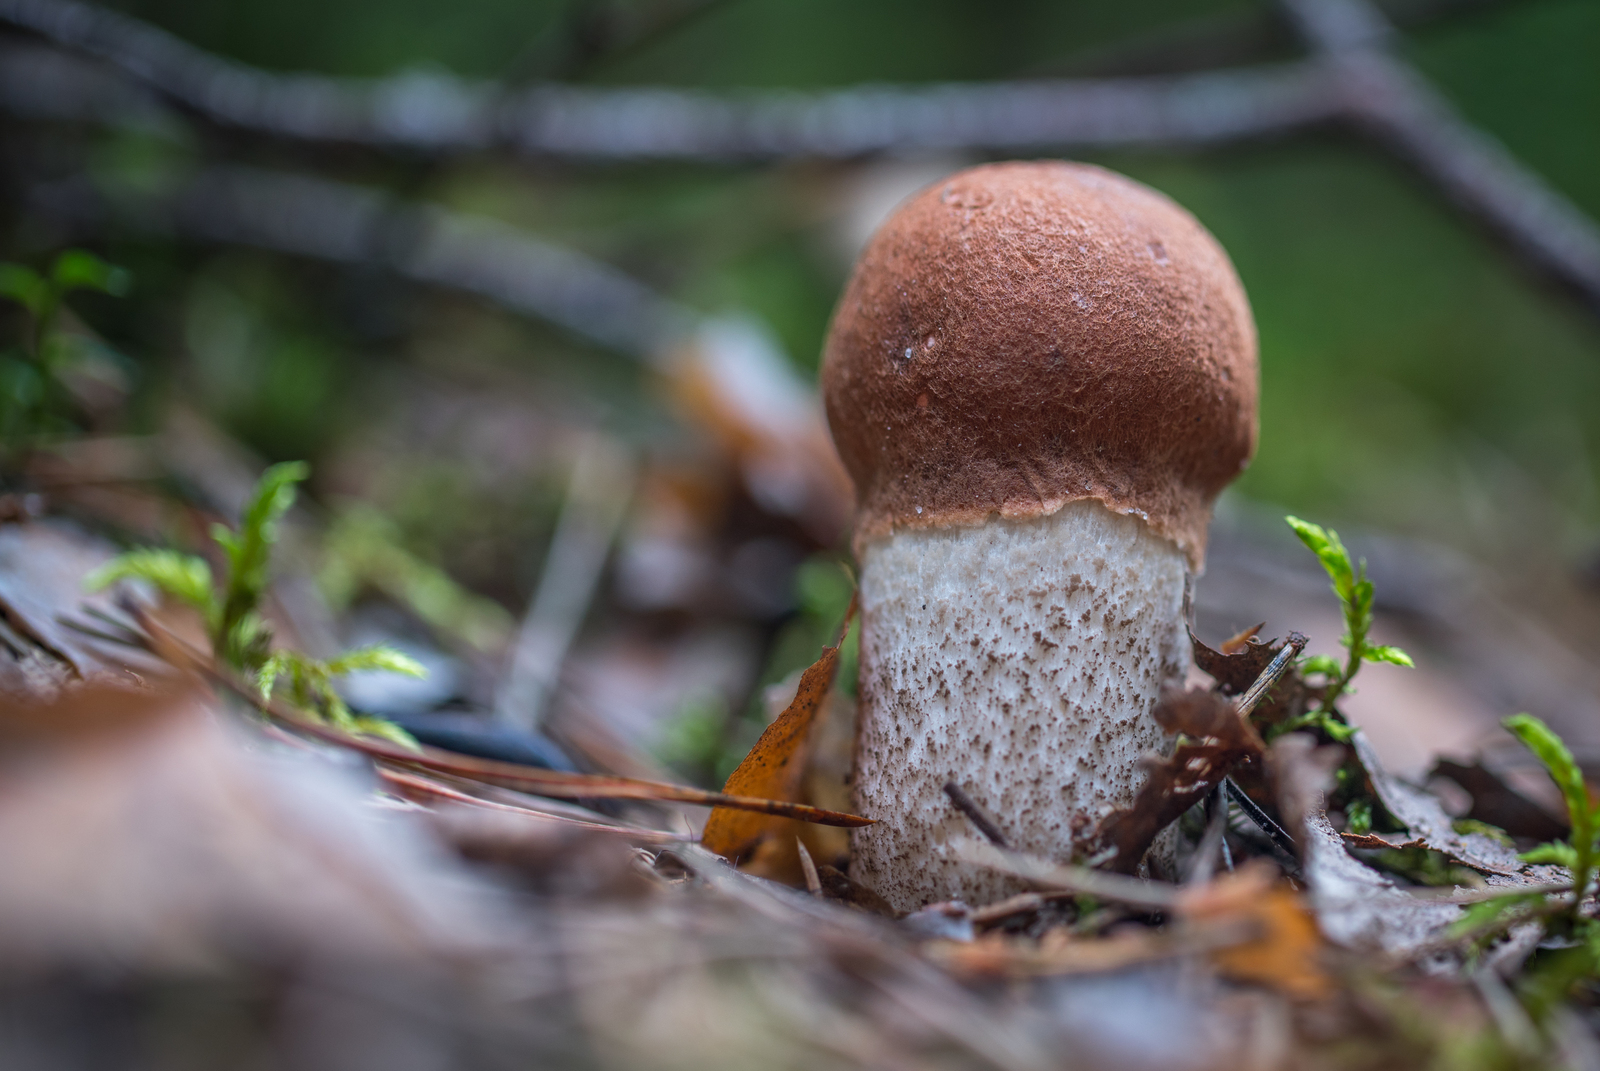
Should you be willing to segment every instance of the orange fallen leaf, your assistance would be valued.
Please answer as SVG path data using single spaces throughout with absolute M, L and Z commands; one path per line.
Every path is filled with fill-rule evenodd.
M 1321 935 L 1301 896 L 1276 879 L 1271 866 L 1246 866 L 1201 886 L 1185 889 L 1178 895 L 1177 912 L 1187 923 L 1225 923 L 1247 920 L 1255 925 L 1258 935 L 1256 939 L 1213 950 L 1209 955 L 1220 971 L 1235 979 L 1268 985 L 1296 998 L 1315 999 L 1328 995 L 1331 982 L 1319 963 L 1323 947 Z
M 1256 636 L 1265 626 L 1265 621 L 1256 625 L 1246 628 L 1223 642 L 1218 649 L 1221 654 L 1231 656 L 1247 649 L 1252 642 L 1256 640 Z
M 1132 927 L 1100 937 L 1077 938 L 1064 928 L 1052 929 L 1038 940 L 992 932 L 971 941 L 934 940 L 921 946 L 929 957 L 958 972 L 978 977 L 999 978 L 1022 978 L 1095 973 L 1122 970 L 1136 965 L 1202 954 L 1214 955 L 1254 938 L 1256 927 L 1246 920 L 1230 919 L 1221 922 L 1159 930 Z
M 824 648 L 820 658 L 803 672 L 794 700 L 765 731 L 728 779 L 722 792 L 728 796 L 755 797 L 788 802 L 798 801 L 804 776 L 807 741 L 819 711 L 823 708 L 837 671 L 840 648 L 856 609 L 853 599 L 842 624 L 839 645 Z M 729 859 L 738 860 L 788 831 L 788 823 L 782 818 L 717 806 L 710 815 L 702 833 L 702 846 Z M 797 857 L 790 836 L 781 836 L 783 854 Z

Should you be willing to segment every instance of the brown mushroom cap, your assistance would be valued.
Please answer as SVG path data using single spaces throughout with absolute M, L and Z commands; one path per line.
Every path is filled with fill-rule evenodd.
M 830 326 L 821 379 L 833 439 L 857 487 L 857 547 L 900 526 L 976 525 L 988 518 L 1049 515 L 1071 500 L 1098 499 L 1114 511 L 1142 515 L 1154 531 L 1176 543 L 1199 569 L 1213 500 L 1253 456 L 1256 438 L 1257 340 L 1246 296 L 1225 251 L 1191 215 L 1159 192 L 1097 166 L 1047 161 L 991 164 L 960 172 L 911 198 L 876 232 L 860 258 Z

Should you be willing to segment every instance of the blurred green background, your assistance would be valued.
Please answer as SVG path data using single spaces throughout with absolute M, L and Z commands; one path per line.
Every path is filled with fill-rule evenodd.
M 1600 454 L 1600 328 L 1584 309 L 1536 281 L 1396 162 L 1347 135 L 1332 132 L 1196 154 L 1120 153 L 1096 158 L 1173 195 L 1218 235 L 1239 266 L 1260 325 L 1264 391 L 1260 455 L 1238 490 L 1301 512 L 1444 539 L 1491 558 L 1519 551 L 1525 523 L 1536 518 L 1547 546 L 1577 557 L 1591 549 L 1600 520 L 1594 473 Z M 221 4 L 152 0 L 120 6 L 208 49 L 272 69 L 372 76 L 419 68 L 526 79 L 551 74 L 594 83 L 814 87 L 878 81 L 960 80 L 1201 66 L 1245 49 L 1251 59 L 1293 56 L 1294 43 L 1268 6 L 1195 0 L 1115 4 L 736 0 L 710 4 L 608 54 L 585 55 L 584 8 L 567 2 L 332 0 Z M 846 165 L 789 166 L 381 164 L 353 159 L 346 170 L 474 211 L 493 213 L 606 258 L 701 309 L 749 307 L 771 322 L 796 366 L 812 370 L 846 265 L 823 234 L 824 199 Z M 230 301 L 269 338 L 247 351 L 248 368 L 201 368 L 196 382 L 239 434 L 271 457 L 314 456 L 340 422 L 358 418 L 363 383 L 418 323 L 351 324 L 339 307 L 340 292 L 360 285 L 261 256 L 184 254 L 150 248 L 112 251 L 139 270 L 135 309 L 103 310 L 130 353 L 157 364 L 172 350 L 179 323 L 198 351 Z M 1530 0 L 1453 11 L 1409 29 L 1405 50 L 1456 104 L 1589 213 L 1600 217 L 1600 6 L 1586 0 Z M 504 358 L 560 367 L 571 342 L 518 326 L 525 342 L 497 341 Z M 146 167 L 137 145 L 107 143 L 97 166 Z M 599 355 L 602 394 L 627 391 L 628 370 Z M 494 351 L 496 333 L 479 325 L 456 340 L 462 351 Z
M 1232 253 L 1260 324 L 1263 389 L 1261 449 L 1236 494 L 1334 524 L 1366 526 L 1452 545 L 1535 586 L 1574 589 L 1600 547 L 1600 317 L 1531 273 L 1400 163 L 1353 134 L 1333 128 L 1199 152 L 1147 151 L 1098 154 L 1092 159 L 1162 189 L 1195 213 Z M 365 77 L 428 70 L 524 83 L 550 78 L 591 84 L 809 88 L 860 84 L 1174 72 L 1291 59 L 1304 53 L 1274 5 L 1178 0 L 1119 3 L 922 0 L 649 0 L 604 4 L 542 0 L 277 0 L 273 3 L 146 0 L 115 5 L 207 50 L 267 69 Z M 636 362 L 471 300 L 397 285 L 373 274 L 256 253 L 116 236 L 98 248 L 135 275 L 130 299 L 78 298 L 74 307 L 138 368 L 128 430 L 151 425 L 174 396 L 200 408 L 265 459 L 327 458 L 367 435 L 378 409 L 419 382 L 515 383 L 552 411 L 578 411 L 628 437 L 663 423 L 652 380 Z M 851 222 L 871 187 L 954 169 L 983 157 L 735 164 L 527 162 L 487 156 L 439 160 L 262 142 L 196 125 L 181 137 L 30 130 L 8 152 L 44 172 L 136 187 L 207 158 L 310 171 L 492 216 L 588 253 L 703 312 L 751 311 L 770 324 L 797 371 L 813 376 L 832 304 L 848 272 Z M 1461 110 L 1594 218 L 1600 210 L 1600 5 L 1588 0 L 1390 4 L 1403 29 L 1402 50 Z M 494 477 L 471 483 L 419 461 L 383 500 L 414 548 L 515 607 L 535 582 L 539 554 L 492 549 L 510 533 L 542 547 L 561 497 L 558 482 L 497 495 Z M 51 239 L 18 207 L 5 212 L 6 259 L 40 260 Z M 318 467 L 325 491 L 339 478 Z

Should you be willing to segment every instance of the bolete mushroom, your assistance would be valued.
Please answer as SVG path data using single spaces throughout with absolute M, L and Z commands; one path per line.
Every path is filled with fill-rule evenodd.
M 1257 342 L 1247 298 L 1224 250 L 1192 216 L 1159 192 L 1099 167 L 1061 161 L 983 165 L 957 174 L 911 197 L 871 238 L 834 313 L 821 381 L 831 433 L 856 487 L 862 630 L 859 726 L 853 780 L 854 806 L 878 824 L 853 833 L 852 875 L 902 910 L 957 897 L 979 904 L 1016 890 L 1012 881 L 962 862 L 945 845 L 972 830 L 941 789 L 952 779 L 992 816 L 1017 848 L 1059 859 L 1074 856 L 1102 816 L 1131 802 L 1141 777 L 1140 758 L 1166 744 L 1151 711 L 1165 682 L 1183 677 L 1190 657 L 1185 628 L 1191 578 L 1201 570 L 1214 497 L 1248 464 L 1256 442 Z

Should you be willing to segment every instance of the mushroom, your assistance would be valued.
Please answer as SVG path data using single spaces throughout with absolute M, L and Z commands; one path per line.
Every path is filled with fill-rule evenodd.
M 1135 797 L 1142 757 L 1168 744 L 1151 711 L 1165 682 L 1183 677 L 1190 661 L 1186 630 L 1190 584 L 1202 567 L 1212 503 L 1252 457 L 1256 440 L 1257 342 L 1247 298 L 1225 251 L 1193 217 L 1162 194 L 1102 168 L 1065 162 L 1015 162 L 973 167 L 916 194 L 879 228 L 861 255 L 831 323 L 821 377 L 831 433 L 857 490 L 854 548 L 860 565 L 860 716 L 853 777 L 854 806 L 878 823 L 853 834 L 851 874 L 903 911 L 948 898 L 982 903 L 1017 891 L 1015 882 L 964 862 L 946 846 L 972 830 L 942 790 L 952 780 L 993 816 L 1014 847 L 1060 860 L 1082 853 L 1097 822 Z

